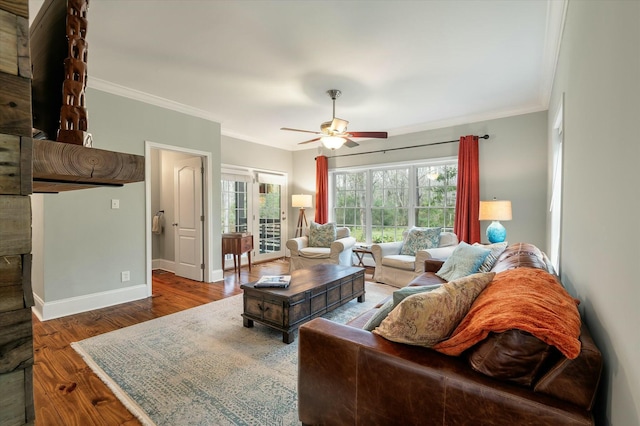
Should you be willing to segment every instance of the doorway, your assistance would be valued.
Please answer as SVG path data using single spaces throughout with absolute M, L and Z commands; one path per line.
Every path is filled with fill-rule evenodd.
M 286 229 L 286 201 L 287 174 L 276 172 L 259 171 L 232 166 L 223 166 L 221 177 L 221 228 L 223 233 L 234 232 L 249 233 L 254 236 L 254 249 L 252 253 L 252 261 L 264 261 L 283 257 L 285 253 Z M 223 268 L 233 267 L 233 260 L 230 254 L 225 257 Z M 241 264 L 247 264 L 246 254 L 241 257 Z
M 212 215 L 211 197 L 207 189 L 212 187 L 210 172 L 211 168 L 211 153 L 155 143 L 147 141 L 145 145 L 145 166 L 146 228 L 146 268 L 149 297 L 152 291 L 152 269 L 162 269 L 173 272 L 177 275 L 199 281 L 212 282 L 212 240 L 209 235 L 211 231 Z M 159 226 L 152 227 L 153 220 L 157 220 Z

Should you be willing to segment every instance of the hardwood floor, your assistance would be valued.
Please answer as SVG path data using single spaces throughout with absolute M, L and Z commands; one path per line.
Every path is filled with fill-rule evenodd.
M 33 315 L 34 375 L 34 401 L 36 413 L 36 426 L 53 425 L 136 425 L 140 424 L 71 347 L 70 343 L 173 313 L 242 293 L 240 284 L 256 280 L 262 275 L 276 275 L 288 272 L 288 261 L 279 259 L 275 261 L 253 265 L 251 274 L 246 266 L 241 268 L 240 280 L 233 270 L 224 271 L 224 281 L 213 283 L 201 283 L 177 277 L 172 273 L 158 270 L 153 272 L 153 296 L 145 299 L 102 309 L 42 322 Z

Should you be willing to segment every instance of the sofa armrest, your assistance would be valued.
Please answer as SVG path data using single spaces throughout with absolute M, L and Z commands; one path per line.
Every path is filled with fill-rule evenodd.
M 294 238 L 287 240 L 286 246 L 290 251 L 292 256 L 299 256 L 299 251 L 304 248 L 308 246 L 308 239 L 307 235 L 302 237 Z
M 382 266 L 382 258 L 389 255 L 399 255 L 403 242 L 399 242 L 392 242 L 384 243 L 372 244 L 371 249 L 374 259 L 376 263 L 376 268 Z
M 433 259 L 426 259 L 424 262 L 424 272 L 430 272 L 434 273 L 438 272 L 444 263 L 444 261 L 443 260 Z
M 344 238 L 335 240 L 331 243 L 330 250 L 332 254 L 336 253 L 338 254 L 346 250 L 352 249 L 356 242 L 356 237 L 346 237 Z
M 563 358 L 546 373 L 535 385 L 535 391 L 568 401 L 591 411 L 599 384 L 603 366 L 602 354 L 595 344 L 587 327 L 582 323 L 580 339 L 581 343 L 581 351 L 577 358 L 573 359 Z
M 415 267 L 415 272 L 418 273 L 426 272 L 425 268 L 425 261 L 429 259 L 445 260 L 452 254 L 456 247 L 457 246 L 448 246 L 444 247 L 440 247 L 436 248 L 419 250 L 416 252 Z M 437 271 L 430 271 L 435 273 Z
M 333 241 L 330 247 L 330 259 L 335 263 L 343 265 L 352 265 L 352 247 L 355 245 L 356 241 L 355 237 L 346 237 Z

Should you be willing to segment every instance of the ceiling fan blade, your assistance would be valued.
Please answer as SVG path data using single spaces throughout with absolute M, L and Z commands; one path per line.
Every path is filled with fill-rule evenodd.
M 289 128 L 284 127 L 279 130 L 292 131 L 301 132 L 317 134 L 322 134 L 319 132 L 315 131 L 303 130 L 301 129 Z
M 344 145 L 350 148 L 357 147 L 355 146 L 359 146 L 359 144 L 352 140 L 348 138 L 344 138 L 345 140 L 345 141 Z
M 298 143 L 299 144 L 306 144 L 314 142 L 321 140 L 321 138 L 319 137 L 317 138 L 316 138 L 306 141 Z
M 386 132 L 348 132 L 350 137 L 365 138 L 386 138 L 388 137 L 388 133 Z

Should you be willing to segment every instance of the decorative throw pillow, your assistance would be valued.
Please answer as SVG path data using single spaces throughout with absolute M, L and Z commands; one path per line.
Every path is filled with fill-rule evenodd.
M 491 251 L 480 246 L 472 246 L 465 242 L 461 242 L 455 249 L 451 255 L 442 266 L 436 275 L 445 280 L 450 281 L 478 272 L 479 268 Z
M 505 250 L 508 244 L 507 242 L 501 242 L 488 245 L 483 245 L 478 243 L 474 243 L 474 246 L 480 247 L 491 250 L 483 262 L 477 272 L 489 272 L 499 257 Z
M 393 292 L 393 296 L 382 306 L 377 311 L 368 321 L 363 328 L 365 330 L 371 331 L 375 329 L 402 300 L 411 295 L 431 291 L 441 286 L 441 284 L 434 284 L 436 285 L 418 286 L 410 286 L 402 288 Z
M 403 242 L 400 254 L 405 255 L 415 256 L 417 251 L 432 248 L 437 248 L 439 244 L 440 233 L 442 228 L 440 227 L 427 228 L 413 227 L 408 232 Z
M 431 291 L 412 295 L 406 298 L 393 310 L 389 314 L 373 332 L 389 340 L 401 343 L 429 347 L 447 338 L 465 316 L 476 298 L 494 277 L 495 273 L 479 273 L 446 283 Z
M 318 224 L 311 220 L 310 226 L 309 237 L 309 247 L 323 247 L 327 248 L 330 247 L 332 242 L 336 240 L 336 224 L 332 222 L 324 224 Z

